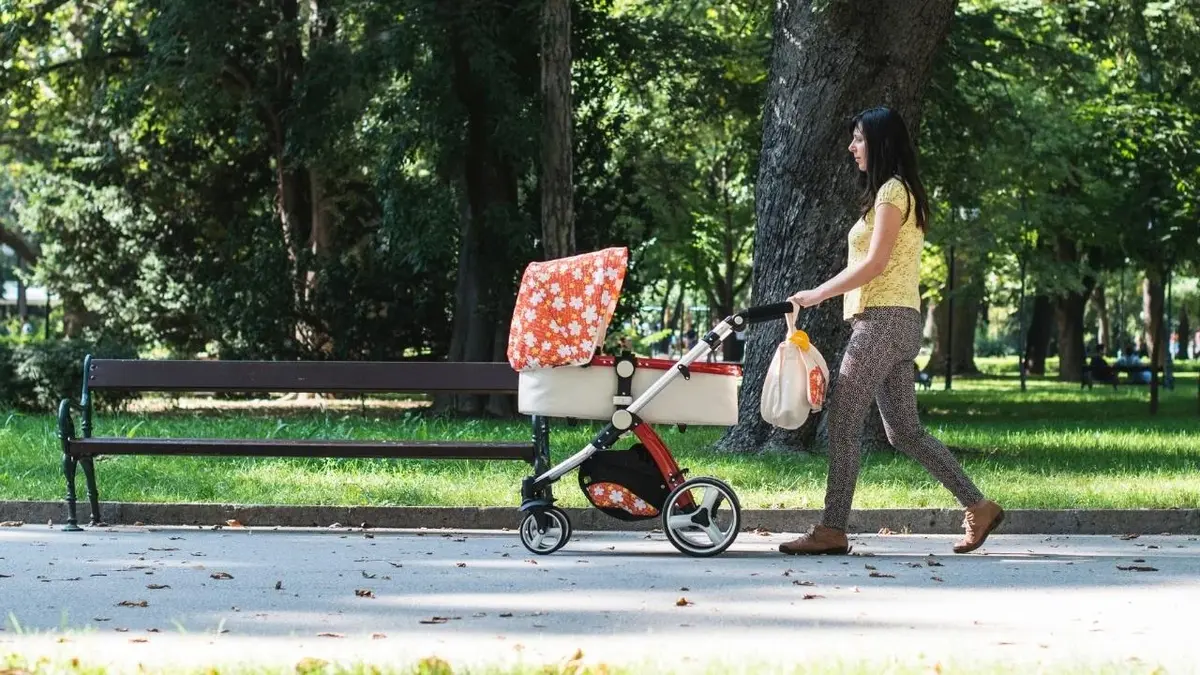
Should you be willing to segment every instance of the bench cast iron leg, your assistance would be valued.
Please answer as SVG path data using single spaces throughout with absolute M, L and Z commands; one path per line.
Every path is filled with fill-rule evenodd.
M 76 491 L 75 482 L 77 461 L 69 455 L 64 454 L 63 461 L 63 468 L 66 481 L 67 492 L 66 496 L 67 514 L 67 522 L 63 529 L 65 531 L 77 532 L 83 530 L 78 526 L 76 504 Z
M 86 457 L 80 460 L 85 476 L 86 485 L 91 512 L 90 526 L 103 526 L 104 524 L 101 517 L 94 465 L 94 458 L 90 457 Z

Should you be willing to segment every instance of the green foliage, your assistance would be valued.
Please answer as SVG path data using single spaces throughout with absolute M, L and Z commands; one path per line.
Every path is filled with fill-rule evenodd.
M 137 358 L 137 352 L 132 347 L 110 339 L 91 340 L 82 339 L 48 341 L 36 340 L 18 344 L 9 352 L 10 368 L 13 375 L 10 386 L 15 393 L 9 404 L 17 408 L 42 412 L 56 411 L 60 401 L 69 397 L 78 403 L 83 383 L 83 362 L 86 355 L 91 354 L 96 358 Z M 93 400 L 95 405 L 101 408 L 114 408 L 122 405 L 132 397 L 122 392 L 100 392 Z M 0 347 L 0 356 L 3 356 L 4 347 Z M 0 368 L 4 368 L 4 362 L 0 360 Z

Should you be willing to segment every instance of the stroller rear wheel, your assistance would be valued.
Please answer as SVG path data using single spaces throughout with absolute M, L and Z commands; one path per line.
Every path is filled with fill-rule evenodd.
M 571 526 L 566 514 L 560 509 L 556 507 L 549 507 L 536 512 L 527 513 L 520 527 L 520 536 L 522 544 L 530 551 L 536 554 L 545 555 L 555 552 L 567 543 L 572 533 Z
M 696 477 L 685 482 L 670 493 L 662 513 L 664 532 L 672 544 L 682 553 L 696 557 L 705 557 L 718 555 L 728 548 L 737 537 L 741 522 L 740 505 L 732 489 L 722 481 L 708 477 Z

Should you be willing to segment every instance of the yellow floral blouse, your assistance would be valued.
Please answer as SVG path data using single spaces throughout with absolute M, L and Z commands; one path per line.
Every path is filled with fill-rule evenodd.
M 843 317 L 848 321 L 868 307 L 880 306 L 920 308 L 919 283 L 921 253 L 925 237 L 918 225 L 916 203 L 906 185 L 898 178 L 892 178 L 878 189 L 874 206 L 851 229 L 848 236 L 848 262 L 851 266 L 866 259 L 875 225 L 876 207 L 885 203 L 894 205 L 905 218 L 889 260 L 882 274 L 866 284 L 845 294 Z

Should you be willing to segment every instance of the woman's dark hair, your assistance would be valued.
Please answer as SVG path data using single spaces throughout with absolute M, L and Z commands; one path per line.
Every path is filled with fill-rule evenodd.
M 886 107 L 877 107 L 860 112 L 850 122 L 850 130 L 861 129 L 867 147 L 867 171 L 861 172 L 860 179 L 863 215 L 873 206 L 878 190 L 891 178 L 898 177 L 904 182 L 915 199 L 917 225 L 923 232 L 927 230 L 929 207 L 928 198 L 918 175 L 916 151 L 906 125 L 898 112 Z M 905 211 L 904 220 L 908 218 L 912 206 L 911 202 Z

